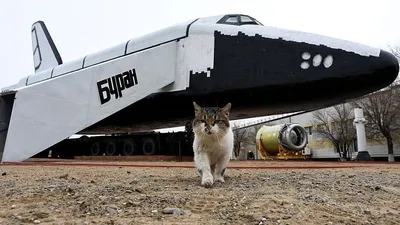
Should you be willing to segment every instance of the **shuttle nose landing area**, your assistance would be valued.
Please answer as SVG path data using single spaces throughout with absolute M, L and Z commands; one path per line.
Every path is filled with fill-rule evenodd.
M 397 58 L 392 54 L 384 50 L 380 50 L 378 58 L 371 56 L 365 59 L 362 64 L 359 65 L 358 63 L 354 65 L 354 69 L 348 69 L 351 67 L 347 67 L 346 71 L 348 78 L 342 80 L 344 81 L 341 85 L 344 89 L 348 89 L 351 93 L 357 90 L 358 94 L 356 95 L 362 95 L 370 93 L 386 87 L 395 81 L 398 76 L 399 70 L 399 62 Z M 345 62 L 350 64 L 352 62 Z
M 374 74 L 376 75 L 375 80 L 379 80 L 380 83 L 389 85 L 390 84 L 397 78 L 399 71 L 399 62 L 397 58 L 392 54 L 384 50 L 381 50 L 380 53 L 379 57 L 376 61 L 376 66 Z

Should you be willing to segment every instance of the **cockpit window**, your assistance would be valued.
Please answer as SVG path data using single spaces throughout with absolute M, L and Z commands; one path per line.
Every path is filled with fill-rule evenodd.
M 247 24 L 256 25 L 261 25 L 262 27 L 262 24 L 253 18 L 249 16 L 245 15 L 227 15 L 223 17 L 216 23 L 222 24 L 239 25 L 249 25 Z
M 243 23 L 255 22 L 249 17 L 247 16 L 242 16 L 244 15 L 240 16 L 242 24 Z
M 240 20 L 241 20 L 240 24 L 243 25 L 248 24 L 261 25 L 256 20 L 251 18 L 248 16 L 242 16 L 244 15 L 240 16 Z
M 237 25 L 239 24 L 238 22 L 238 18 L 235 14 L 235 16 L 228 16 L 225 21 L 225 23 L 233 24 Z

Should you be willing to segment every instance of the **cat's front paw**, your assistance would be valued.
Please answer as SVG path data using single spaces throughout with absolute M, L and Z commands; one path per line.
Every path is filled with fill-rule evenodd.
M 203 178 L 201 183 L 202 185 L 203 186 L 207 188 L 211 187 L 213 184 L 213 177 L 211 176 L 209 177 L 207 177 Z
M 221 175 L 220 177 L 216 177 L 214 180 L 214 182 L 218 182 L 223 183 L 225 182 L 223 177 Z

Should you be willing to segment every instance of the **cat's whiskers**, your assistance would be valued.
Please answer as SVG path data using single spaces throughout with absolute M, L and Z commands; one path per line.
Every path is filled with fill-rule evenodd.
M 220 140 L 219 139 L 218 133 L 215 133 L 215 134 L 219 143 Z

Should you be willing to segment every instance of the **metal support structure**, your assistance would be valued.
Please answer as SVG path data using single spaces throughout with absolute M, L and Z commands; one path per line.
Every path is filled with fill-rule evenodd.
M 365 126 L 364 124 L 366 121 L 363 115 L 363 110 L 360 108 L 354 108 L 354 112 L 355 118 L 353 124 L 356 128 L 357 135 L 357 139 L 358 153 L 356 159 L 358 161 L 371 161 L 372 159 L 367 149 L 366 141 Z

